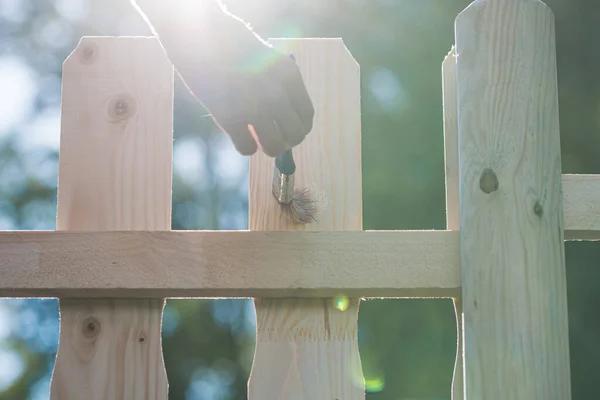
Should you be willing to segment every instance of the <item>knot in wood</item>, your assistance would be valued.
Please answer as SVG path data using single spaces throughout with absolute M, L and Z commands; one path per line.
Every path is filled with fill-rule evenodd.
M 499 184 L 497 176 L 493 170 L 488 168 L 484 170 L 480 178 L 480 188 L 484 193 L 488 194 L 494 191 L 498 190 Z
M 97 58 L 98 51 L 97 50 L 97 46 L 93 43 L 87 43 L 81 47 L 78 53 L 79 59 L 82 63 L 87 64 L 92 64 Z
M 84 337 L 89 339 L 97 337 L 100 333 L 101 329 L 101 325 L 100 321 L 96 318 L 91 316 L 84 319 L 82 323 L 82 333 Z
M 536 202 L 533 209 L 534 213 L 539 217 L 541 217 L 543 214 L 543 208 L 539 202 L 540 201 L 536 201 Z
M 116 115 L 122 115 L 127 113 L 128 106 L 126 101 L 122 101 L 118 103 L 117 103 L 114 110 Z
M 119 122 L 127 119 L 134 115 L 135 111 L 135 102 L 132 96 L 126 94 L 122 94 L 111 99 L 108 106 L 108 117 L 111 122 Z

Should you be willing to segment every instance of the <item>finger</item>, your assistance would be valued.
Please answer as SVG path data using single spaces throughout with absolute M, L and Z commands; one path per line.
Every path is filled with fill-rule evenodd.
M 305 135 L 309 133 L 312 129 L 314 121 L 314 116 L 315 112 L 313 103 L 304 81 L 301 73 L 297 66 L 294 65 L 294 72 L 283 80 L 282 85 L 285 91 L 288 95 L 291 106 L 295 109 L 298 116 L 303 125 L 304 125 Z
M 275 157 L 285 151 L 288 147 L 283 139 L 281 134 L 275 122 L 272 118 L 263 118 L 253 121 L 251 124 L 259 140 L 262 149 L 264 153 L 271 157 Z
M 250 132 L 247 123 L 221 123 L 215 119 L 215 122 L 223 131 L 227 133 L 234 145 L 234 146 L 239 153 L 244 156 L 251 156 L 256 152 L 258 147 L 256 141 Z
M 282 93 L 278 98 L 269 105 L 270 113 L 277 125 L 284 140 L 288 146 L 293 147 L 302 142 L 308 132 L 305 125 L 300 119 L 296 111 L 292 106 L 287 96 Z

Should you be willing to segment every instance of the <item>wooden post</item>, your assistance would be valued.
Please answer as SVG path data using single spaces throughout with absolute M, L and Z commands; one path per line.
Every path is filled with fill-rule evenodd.
M 458 135 L 456 78 L 456 65 L 455 50 L 453 46 L 451 50 L 447 55 L 442 64 L 443 105 L 445 159 L 446 203 L 447 230 L 454 231 L 460 231 L 459 212 Z M 460 400 L 464 399 L 463 382 L 463 344 L 462 301 L 461 295 L 458 293 L 453 299 L 457 324 L 457 350 L 452 385 L 452 400 Z
M 456 37 L 459 147 L 461 258 L 465 353 L 465 394 L 468 399 L 487 399 L 567 400 L 571 398 L 562 196 L 554 17 L 550 9 L 539 0 L 476 0 L 456 18 Z
M 316 113 L 313 129 L 302 144 L 293 149 L 297 166 L 296 187 L 309 186 L 325 199 L 323 212 L 318 221 L 307 225 L 292 225 L 282 218 L 279 206 L 271 192 L 274 160 L 259 153 L 252 157 L 250 163 L 250 206 L 249 225 L 251 230 L 362 231 L 360 68 L 340 39 L 295 39 L 291 40 L 272 40 L 275 46 L 285 52 L 294 54 L 314 102 Z M 318 399 L 360 400 L 365 398 L 365 388 L 357 341 L 358 298 L 346 298 L 341 290 L 339 298 L 305 299 L 256 299 L 257 339 L 254 362 L 249 382 L 249 400 Z M 344 265 L 340 262 L 335 268 L 343 269 Z M 280 263 L 286 263 L 286 257 L 282 257 Z
M 99 231 L 118 230 L 170 230 L 171 220 L 173 69 L 156 38 L 88 37 L 82 39 L 63 66 L 62 120 L 59 173 L 57 230 Z M 167 399 L 167 380 L 161 351 L 161 327 L 163 299 L 60 299 L 60 329 L 59 346 L 51 383 L 51 400 L 152 399 Z M 102 262 L 114 266 L 120 260 L 107 258 Z M 138 248 L 143 253 L 148 249 Z

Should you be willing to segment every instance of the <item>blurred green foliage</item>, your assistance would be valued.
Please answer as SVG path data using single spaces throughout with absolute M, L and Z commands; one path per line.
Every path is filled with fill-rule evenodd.
M 231 10 L 249 22 L 262 37 L 342 37 L 361 67 L 362 83 L 364 229 L 444 229 L 445 219 L 441 77 L 441 62 L 452 45 L 454 17 L 470 3 L 464 0 L 309 0 L 287 1 L 265 0 L 224 0 Z M 125 0 L 0 0 L 0 88 L 10 87 L 7 65 L 17 65 L 34 86 L 16 88 L 22 98 L 28 89 L 30 99 L 17 109 L 18 119 L 0 110 L 0 229 L 54 229 L 56 200 L 61 64 L 82 35 L 147 35 L 147 29 Z M 454 309 L 450 300 L 372 300 L 362 302 L 359 320 L 359 339 L 365 377 L 372 383 L 368 400 L 449 399 L 456 340 Z M 251 302 L 242 300 L 169 300 L 164 315 L 163 346 L 172 399 L 244 399 L 254 348 L 254 312 Z M 245 229 L 247 225 L 247 166 L 177 82 L 175 105 L 175 155 L 173 229 Z M 600 65 L 600 55 L 594 51 L 600 28 L 600 3 L 589 0 L 547 0 L 556 16 L 563 173 L 599 173 L 600 82 L 595 77 Z M 14 373 L 15 377 L 0 393 L 0 400 L 48 398 L 48 384 L 56 349 L 58 334 L 57 301 L 28 299 L 0 301 L 10 319 L 3 318 L 0 332 L 8 332 L 0 342 L 0 375 Z M 600 249 L 595 243 L 570 242 L 567 248 L 573 400 L 600 398 L 596 375 L 600 362 L 600 319 L 595 307 L 600 270 L 596 265 Z M 15 93 L 0 90 L 0 105 L 11 106 Z M 235 179 L 218 179 L 233 169 Z

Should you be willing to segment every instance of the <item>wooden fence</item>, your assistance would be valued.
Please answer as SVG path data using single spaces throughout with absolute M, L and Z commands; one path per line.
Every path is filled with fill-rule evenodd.
M 274 46 L 295 54 L 316 107 L 314 130 L 295 151 L 298 167 L 297 185 L 311 185 L 326 201 L 320 221 L 303 227 L 286 224 L 271 193 L 273 160 L 259 153 L 250 159 L 249 231 L 171 231 L 173 69 L 155 38 L 84 37 L 64 65 L 57 231 L 6 231 L 0 233 L 0 297 L 58 297 L 60 301 L 60 343 L 51 385 L 51 399 L 167 399 L 168 387 L 161 351 L 161 322 L 164 297 L 253 297 L 257 315 L 256 351 L 248 387 L 248 399 L 364 400 L 365 388 L 357 342 L 357 316 L 361 297 L 443 297 L 455 299 L 459 337 L 453 399 L 570 399 L 570 385 L 564 240 L 600 239 L 600 176 L 561 175 L 554 23 L 553 13 L 538 0 L 476 0 L 456 18 L 455 44 L 442 65 L 447 193 L 447 231 L 363 231 L 362 224 L 360 69 L 340 39 L 273 39 Z

